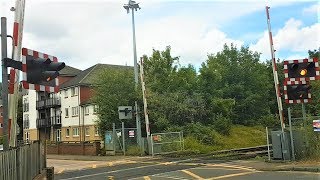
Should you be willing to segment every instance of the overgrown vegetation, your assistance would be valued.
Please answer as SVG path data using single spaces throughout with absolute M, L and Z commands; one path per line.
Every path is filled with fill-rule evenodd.
M 144 55 L 144 79 L 146 84 L 150 127 L 152 132 L 175 131 L 183 131 L 186 138 L 186 149 L 204 152 L 214 150 L 259 145 L 265 144 L 264 126 L 280 128 L 272 71 L 271 61 L 260 61 L 260 53 L 250 51 L 248 47 L 237 47 L 232 44 L 225 45 L 221 51 L 215 54 L 210 54 L 197 71 L 193 65 L 181 66 L 178 58 L 171 55 L 171 47 L 167 47 L 164 51 L 154 50 L 151 56 Z M 135 99 L 142 106 L 141 85 L 135 90 L 133 68 L 118 68 L 108 70 L 101 74 L 96 83 L 94 102 L 99 105 L 99 118 L 97 123 L 102 131 L 112 128 L 112 122 L 119 122 L 117 108 L 122 105 L 134 105 Z M 308 114 L 319 115 L 320 111 L 319 105 L 320 95 L 320 81 L 312 82 L 313 102 L 307 106 Z M 283 82 L 284 75 L 282 74 L 283 64 L 278 60 L 278 70 L 280 82 Z M 319 56 L 319 51 L 309 51 L 310 57 Z M 127 125 L 135 125 L 135 121 L 129 121 Z M 295 111 L 300 113 L 297 106 L 292 106 Z M 284 104 L 284 110 L 288 107 Z M 292 115 L 296 117 L 297 113 Z

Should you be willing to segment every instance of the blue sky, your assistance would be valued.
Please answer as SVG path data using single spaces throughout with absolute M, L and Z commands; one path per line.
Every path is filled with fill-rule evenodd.
M 306 58 L 308 49 L 320 48 L 320 36 L 319 11 L 320 5 L 318 1 L 264 1 L 244 0 L 221 1 L 213 0 L 201 1 L 137 0 L 140 4 L 141 9 L 135 13 L 138 58 L 144 54 L 151 55 L 153 49 L 164 50 L 166 46 L 171 45 L 173 56 L 180 56 L 180 62 L 183 66 L 190 63 L 198 67 L 206 60 L 207 54 L 216 53 L 222 49 L 223 44 L 233 43 L 239 47 L 243 45 L 248 46 L 251 50 L 261 52 L 261 61 L 271 58 L 267 29 L 265 6 L 270 6 L 271 23 L 277 59 L 292 59 Z M 26 8 L 23 43 L 25 47 L 57 56 L 60 61 L 64 61 L 68 65 L 81 69 L 85 69 L 97 63 L 125 65 L 133 65 L 132 38 L 131 14 L 127 14 L 122 6 L 128 1 L 108 0 L 26 0 Z M 6 16 L 8 19 L 9 35 L 12 31 L 13 13 L 8 10 L 14 5 L 14 0 L 5 1 L 1 0 L 0 5 L 0 16 Z

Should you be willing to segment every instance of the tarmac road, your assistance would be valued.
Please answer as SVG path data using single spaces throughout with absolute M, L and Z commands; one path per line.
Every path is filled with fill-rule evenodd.
M 123 179 L 146 180 L 169 180 L 176 179 L 180 180 L 185 179 L 232 179 L 239 180 L 237 179 L 252 180 L 270 180 L 303 179 L 320 180 L 320 173 L 302 172 L 297 172 L 261 171 L 257 170 L 252 167 L 246 166 L 230 161 L 213 160 L 202 163 L 192 160 L 174 161 L 152 160 L 146 160 L 148 161 L 137 162 L 129 161 L 126 163 L 121 163 L 112 165 L 96 166 L 93 165 L 91 168 L 80 169 L 80 170 L 63 171 L 55 175 L 55 179 L 67 180 L 68 179 L 91 179 L 95 180 L 118 179 L 125 180 Z M 76 162 L 80 164 L 89 163 L 93 163 L 86 161 L 70 161 L 70 166 Z

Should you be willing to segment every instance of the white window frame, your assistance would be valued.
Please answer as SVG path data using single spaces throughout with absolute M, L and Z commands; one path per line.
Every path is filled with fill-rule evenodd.
M 85 127 L 85 136 L 90 136 L 90 127 Z
M 68 90 L 67 88 L 64 92 L 65 99 L 66 98 L 68 98 Z
M 98 105 L 94 105 L 93 110 L 93 114 L 96 114 L 98 111 Z
M 70 137 L 70 128 L 67 128 L 66 131 L 66 137 Z
M 77 128 L 72 128 L 72 133 L 73 137 L 79 137 L 79 127 L 75 127 Z
M 85 106 L 85 115 L 89 115 L 90 111 L 90 106 Z
M 76 107 L 72 107 L 72 117 L 78 116 L 79 114 L 79 109 L 77 105 Z
M 29 141 L 30 137 L 30 132 L 25 132 L 25 140 L 28 141 Z
M 95 136 L 99 136 L 99 129 L 96 125 L 95 128 Z
M 78 88 L 76 87 L 72 87 L 71 90 L 71 97 L 79 95 L 78 94 L 78 90 L 77 92 Z
M 0 128 L 3 128 L 3 124 L 1 122 L 0 124 Z
M 65 117 L 68 118 L 69 116 L 69 108 L 65 108 Z

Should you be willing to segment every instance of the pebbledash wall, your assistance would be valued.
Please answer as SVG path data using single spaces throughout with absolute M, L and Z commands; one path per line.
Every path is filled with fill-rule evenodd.
M 50 141 L 57 141 L 58 130 L 60 130 L 60 141 L 92 141 L 101 140 L 98 133 L 98 130 L 95 126 L 94 121 L 96 120 L 97 116 L 95 112 L 96 106 L 92 104 L 85 104 L 84 102 L 88 100 L 91 96 L 91 92 L 90 88 L 82 86 L 76 86 L 59 90 L 61 91 L 55 95 L 61 98 L 61 106 L 60 110 L 61 116 L 61 128 L 55 129 L 51 134 Z M 29 123 L 24 123 L 24 140 L 39 140 L 39 131 L 37 128 L 36 123 L 37 117 L 39 117 L 37 109 L 36 111 L 37 92 L 33 90 L 28 90 L 26 94 L 23 97 L 23 105 L 27 104 L 28 108 L 24 109 L 23 115 L 24 121 L 29 121 Z

